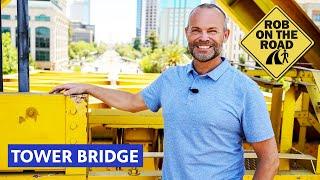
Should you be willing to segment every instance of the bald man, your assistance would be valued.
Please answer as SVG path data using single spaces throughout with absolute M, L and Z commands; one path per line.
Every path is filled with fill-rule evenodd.
M 256 83 L 242 73 L 231 66 L 226 58 L 221 57 L 222 45 L 230 35 L 226 25 L 226 17 L 224 12 L 214 4 L 202 4 L 195 8 L 190 14 L 188 25 L 185 29 L 189 50 L 193 57 L 192 63 L 185 66 L 178 66 L 170 68 L 164 72 L 150 85 L 137 94 L 133 94 L 116 90 L 108 89 L 86 84 L 67 84 L 55 87 L 50 93 L 59 92 L 63 90 L 65 95 L 87 93 L 103 101 L 108 105 L 125 111 L 136 112 L 148 109 L 155 112 L 162 108 L 164 120 L 164 157 L 162 175 L 164 180 L 179 179 L 183 180 L 190 179 L 211 179 L 242 179 L 245 172 L 242 143 L 244 139 L 252 145 L 258 157 L 258 165 L 254 175 L 254 179 L 272 179 L 276 173 L 279 163 L 277 148 L 272 128 L 264 98 Z

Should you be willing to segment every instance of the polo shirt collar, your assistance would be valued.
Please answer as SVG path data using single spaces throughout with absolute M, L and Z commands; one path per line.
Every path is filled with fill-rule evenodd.
M 209 77 L 215 81 L 217 81 L 226 71 L 230 66 L 230 65 L 227 60 L 223 57 L 221 57 L 222 61 L 216 68 L 205 74 L 202 76 L 207 76 Z M 190 63 L 187 67 L 187 74 L 192 73 L 194 73 L 195 75 L 199 75 L 198 74 L 194 68 L 193 65 L 193 63 Z

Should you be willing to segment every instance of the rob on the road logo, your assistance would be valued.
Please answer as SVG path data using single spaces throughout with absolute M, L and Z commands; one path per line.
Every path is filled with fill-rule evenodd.
M 263 18 L 256 25 L 241 42 L 241 46 L 245 49 L 268 74 L 277 80 L 289 70 L 291 66 L 311 48 L 314 43 L 312 40 L 283 10 L 276 6 Z

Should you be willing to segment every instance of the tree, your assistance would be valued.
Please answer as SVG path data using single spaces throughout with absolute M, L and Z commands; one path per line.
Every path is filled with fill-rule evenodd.
M 69 50 L 68 48 L 69 55 L 69 59 L 74 59 L 79 61 L 80 60 L 83 58 L 86 60 L 91 59 L 93 55 L 97 53 L 97 52 L 96 48 L 95 48 L 93 43 L 88 43 L 84 41 L 79 41 L 77 42 L 73 42 L 69 44 Z
M 115 46 L 116 53 L 117 52 L 118 52 L 120 56 L 130 59 L 134 59 L 134 60 L 141 56 L 141 53 L 135 49 L 129 44 L 119 44 Z
M 96 46 L 96 48 L 98 55 L 102 55 L 104 52 L 105 54 L 105 52 L 107 49 L 108 48 L 106 44 L 102 42 L 100 43 Z
M 147 38 L 147 43 L 150 45 L 152 52 L 159 47 L 159 40 L 155 31 L 151 31 Z
M 133 48 L 138 51 L 141 51 L 141 42 L 139 37 L 136 37 L 134 41 Z
M 6 33 L 2 33 L 2 41 L 3 59 L 3 74 L 8 74 L 17 72 L 18 63 L 17 60 L 17 49 L 12 45 L 11 40 L 10 33 L 8 32 Z

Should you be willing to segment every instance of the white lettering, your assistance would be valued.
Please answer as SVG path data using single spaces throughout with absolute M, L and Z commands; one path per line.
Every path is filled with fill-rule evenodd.
M 51 151 L 52 150 L 48 150 L 48 152 L 47 152 L 44 150 L 40 150 L 40 152 L 39 154 L 37 150 L 34 150 L 34 156 L 36 160 L 37 163 L 40 163 L 42 159 L 43 159 L 45 163 L 48 163 L 50 157 Z
M 131 150 L 130 153 L 130 163 L 138 163 L 138 153 L 137 155 L 138 151 L 139 150 Z
M 22 161 L 22 162 L 26 163 L 30 163 L 33 159 L 33 155 L 32 151 L 28 150 L 24 150 L 23 152 L 22 150 L 20 157 Z M 29 157 L 27 160 L 25 156 L 27 153 L 29 156 Z
M 117 158 L 119 162 L 124 163 L 128 162 L 128 154 L 127 156 L 128 152 L 127 150 L 120 150 L 117 155 Z M 120 155 L 125 154 L 122 156 Z
M 14 163 L 17 163 L 18 161 L 18 153 L 21 153 L 21 150 L 11 150 L 11 154 L 12 152 L 14 156 Z
M 78 150 L 78 163 L 85 163 L 87 161 L 86 152 L 85 150 Z
M 116 153 L 114 151 L 110 150 L 105 150 L 105 162 L 107 163 L 115 161 L 116 157 Z M 109 159 L 109 155 L 107 154 L 111 154 L 111 159 Z

